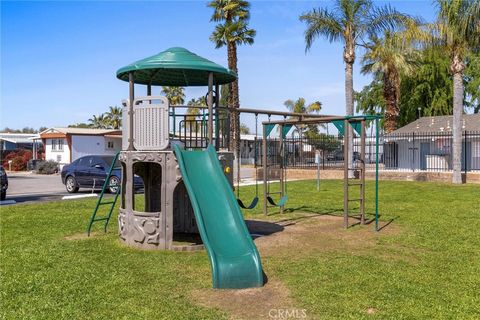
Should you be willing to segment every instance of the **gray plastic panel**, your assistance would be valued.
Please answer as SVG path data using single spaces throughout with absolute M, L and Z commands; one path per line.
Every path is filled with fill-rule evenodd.
M 167 98 L 159 96 L 150 96 L 146 97 L 141 97 L 134 100 L 134 138 L 134 146 L 136 150 L 163 150 L 167 148 L 169 143 L 169 107 Z M 123 111 L 123 135 L 122 146 L 125 151 L 128 146 L 128 134 L 129 130 L 128 115 L 128 102 L 125 101 Z

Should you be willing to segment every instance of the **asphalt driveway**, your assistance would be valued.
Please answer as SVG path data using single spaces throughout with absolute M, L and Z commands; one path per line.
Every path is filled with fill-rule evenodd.
M 65 186 L 61 183 L 61 178 L 59 174 L 49 175 L 43 175 L 26 172 L 21 172 L 19 173 L 8 173 L 9 185 L 7 192 L 7 196 L 6 200 L 14 200 L 18 203 L 61 200 L 63 196 L 70 195 L 65 189 Z M 91 190 L 81 189 L 77 194 L 87 194 L 92 192 Z
M 46 175 L 42 175 L 29 172 L 8 172 L 9 186 L 7 192 L 6 205 L 9 200 L 13 200 L 17 203 L 23 203 L 45 201 L 55 201 L 60 200 L 65 196 L 70 195 L 86 195 L 93 192 L 90 190 L 81 188 L 78 193 L 73 194 L 69 194 L 62 183 L 60 174 Z M 241 179 L 251 179 L 255 170 L 253 167 L 242 167 L 241 172 Z M 94 191 L 98 194 L 101 190 L 101 186 L 100 189 Z

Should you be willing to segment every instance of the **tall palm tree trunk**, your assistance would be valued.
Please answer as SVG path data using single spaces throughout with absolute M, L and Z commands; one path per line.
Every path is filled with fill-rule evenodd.
M 237 74 L 237 79 L 230 84 L 229 107 L 235 109 L 239 108 L 239 91 L 238 80 L 237 63 L 237 59 L 236 44 L 233 42 L 228 42 L 227 50 L 228 52 L 228 63 L 229 69 Z M 230 148 L 235 154 L 237 157 L 239 153 L 240 138 L 239 123 L 239 117 L 237 113 L 232 113 L 230 119 Z
M 386 73 L 384 75 L 384 84 L 383 93 L 386 105 L 384 124 L 385 133 L 389 133 L 397 129 L 397 125 L 399 113 L 398 106 L 398 86 L 396 85 L 396 81 L 392 78 L 393 76 Z
M 453 74 L 453 127 L 452 133 L 453 137 L 453 154 L 452 158 L 453 166 L 453 170 L 452 183 L 457 184 L 462 184 L 461 165 L 462 139 L 462 130 L 461 119 L 463 111 L 463 99 L 464 91 L 462 74 L 465 67 L 464 62 L 457 56 L 455 56 L 452 61 L 451 70 Z

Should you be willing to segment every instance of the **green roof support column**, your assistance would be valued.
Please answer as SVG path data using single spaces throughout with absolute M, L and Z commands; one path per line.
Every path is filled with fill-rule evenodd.
M 378 118 L 375 119 L 376 133 L 376 157 L 375 178 L 375 231 L 379 231 L 379 226 L 378 228 L 379 220 L 379 200 L 378 196 L 379 192 L 379 123 Z
M 343 153 L 344 151 L 344 228 L 347 229 L 348 227 L 349 204 L 349 190 L 348 190 L 350 162 L 348 160 L 349 149 L 349 145 L 348 141 L 349 141 L 350 130 L 348 130 L 349 125 L 349 121 L 345 118 L 343 127 L 345 128 L 343 138 L 344 148 Z
M 267 125 L 263 124 L 263 130 L 262 136 L 263 134 L 262 145 L 262 157 L 263 179 L 263 212 L 266 217 L 268 215 L 267 196 L 268 189 L 267 182 L 268 175 L 267 170 L 268 165 L 267 164 L 268 159 L 267 154 Z
M 219 97 L 220 99 L 219 86 L 217 82 L 215 85 L 215 133 L 215 148 L 218 152 L 220 145 L 220 141 L 219 114 Z
M 207 99 L 208 111 L 208 143 L 211 144 L 213 143 L 213 72 L 210 72 L 208 76 L 208 95 Z
M 280 199 L 282 199 L 285 195 L 285 188 L 284 161 L 284 137 L 283 133 L 285 128 L 283 124 L 279 124 L 280 134 L 279 140 L 280 148 L 280 158 L 281 156 L 280 165 Z M 284 214 L 284 205 L 280 205 L 280 214 Z
M 128 144 L 128 151 L 134 151 L 135 149 L 133 143 L 134 138 L 133 137 L 134 127 L 133 129 L 134 121 L 133 117 L 134 115 L 134 110 L 133 112 L 134 104 L 134 74 L 133 72 L 129 72 L 128 76 L 129 80 L 129 96 L 128 117 L 129 121 Z

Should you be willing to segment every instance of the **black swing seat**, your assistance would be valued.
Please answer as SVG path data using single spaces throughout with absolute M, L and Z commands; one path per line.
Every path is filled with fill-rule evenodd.
M 257 198 L 256 196 L 252 201 L 250 205 L 249 206 L 245 206 L 245 204 L 241 201 L 243 200 L 237 199 L 237 201 L 238 203 L 241 208 L 246 209 L 250 209 L 248 210 L 255 208 L 259 200 L 258 196 Z
M 272 206 L 281 207 L 285 205 L 288 199 L 288 195 L 284 195 L 283 197 L 279 199 L 278 203 L 277 203 L 269 196 L 267 196 L 267 200 Z

